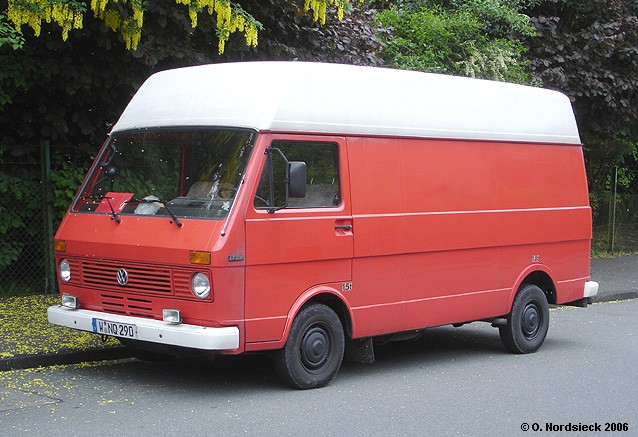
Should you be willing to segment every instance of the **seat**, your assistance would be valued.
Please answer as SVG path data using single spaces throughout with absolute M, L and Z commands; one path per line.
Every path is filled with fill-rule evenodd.
M 290 198 L 288 204 L 289 207 L 296 208 L 322 207 L 331 207 L 339 204 L 338 191 L 338 186 L 334 184 L 313 184 L 307 186 L 306 196 L 302 198 Z
M 194 183 L 190 188 L 186 197 L 193 198 L 210 198 L 214 183 L 210 181 L 199 181 Z

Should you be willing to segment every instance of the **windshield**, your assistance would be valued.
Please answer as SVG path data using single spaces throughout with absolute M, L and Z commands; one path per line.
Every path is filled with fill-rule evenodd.
M 73 211 L 128 215 L 172 216 L 190 218 L 222 219 L 228 214 L 243 178 L 245 167 L 253 145 L 254 133 L 250 131 L 201 129 L 197 130 L 165 130 L 128 132 L 115 135 L 105 146 L 94 169 L 73 206 Z

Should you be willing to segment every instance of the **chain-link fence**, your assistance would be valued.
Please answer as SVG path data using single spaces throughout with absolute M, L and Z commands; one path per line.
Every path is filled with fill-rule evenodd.
M 39 147 L 13 149 L 9 146 L 3 146 L 0 158 L 0 296 L 54 292 L 56 288 L 52 256 L 53 220 L 50 187 L 50 156 L 48 144 L 43 144 Z
M 594 213 L 593 225 L 594 235 L 592 246 L 594 253 L 622 253 L 638 251 L 638 185 L 636 181 L 628 186 L 622 186 L 618 180 L 618 168 L 612 168 L 609 191 L 593 201 Z

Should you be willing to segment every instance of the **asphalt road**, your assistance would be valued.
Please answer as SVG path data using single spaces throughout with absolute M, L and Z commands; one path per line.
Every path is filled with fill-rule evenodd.
M 444 327 L 429 329 L 424 337 L 416 341 L 389 344 L 377 349 L 377 363 L 370 365 L 345 364 L 329 387 L 302 392 L 281 386 L 266 358 L 259 356 L 227 357 L 209 363 L 186 360 L 156 366 L 128 359 L 95 365 L 20 370 L 0 373 L 0 436 L 27 435 L 70 436 L 224 435 L 295 436 L 424 436 L 558 435 L 559 425 L 577 424 L 626 429 L 615 435 L 638 435 L 638 322 L 638 300 L 594 304 L 586 309 L 565 307 L 552 310 L 549 336 L 540 351 L 530 355 L 516 355 L 505 352 L 496 329 L 480 322 L 458 328 Z M 569 435 L 594 435 L 588 431 Z

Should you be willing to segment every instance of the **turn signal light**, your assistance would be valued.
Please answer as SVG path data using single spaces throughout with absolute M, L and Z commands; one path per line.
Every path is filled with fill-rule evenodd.
M 191 264 L 211 265 L 211 255 L 209 252 L 195 251 L 191 251 L 189 256 L 189 260 Z
M 54 240 L 54 251 L 59 252 L 66 252 L 66 242 L 62 240 Z

